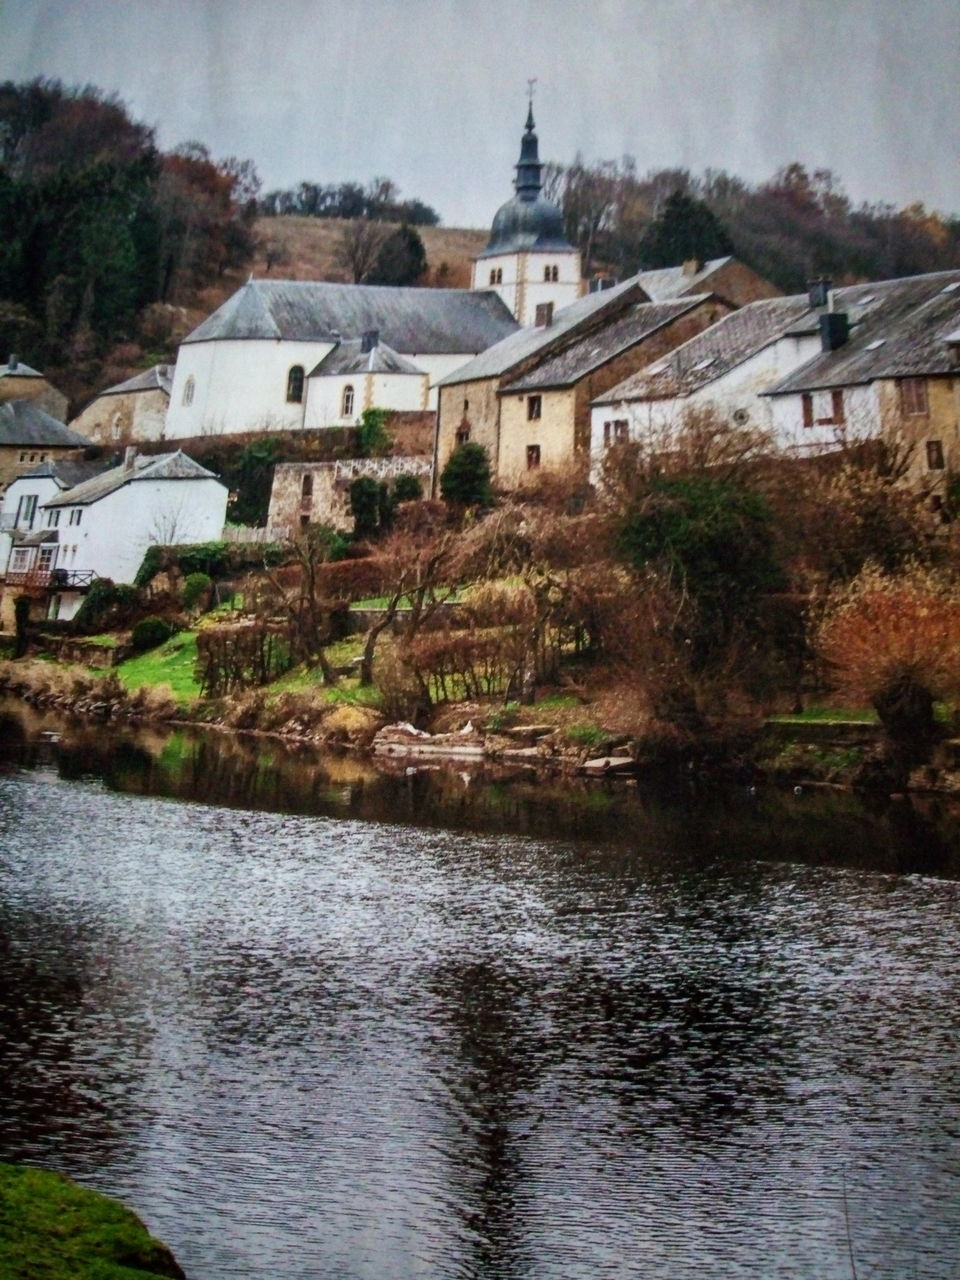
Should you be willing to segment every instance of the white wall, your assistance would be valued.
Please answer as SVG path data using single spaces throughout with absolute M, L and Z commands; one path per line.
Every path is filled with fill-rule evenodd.
M 833 415 L 832 396 L 830 390 L 812 392 L 814 426 L 803 427 L 803 398 L 800 393 L 767 398 L 772 412 L 775 436 L 780 447 L 803 453 L 817 453 L 834 447 L 845 441 L 856 441 L 880 436 L 882 428 L 882 416 L 877 385 L 868 385 L 843 388 L 844 423 L 817 425 L 815 420 Z
M 368 383 L 372 382 L 369 407 L 416 411 L 423 410 L 428 389 L 427 374 L 379 374 L 321 375 L 307 380 L 307 384 L 303 426 L 309 429 L 349 426 L 360 420 L 366 403 Z M 342 416 L 343 393 L 348 384 L 354 388 L 354 404 L 352 414 L 348 417 Z
M 303 403 L 288 403 L 286 399 L 288 373 L 293 365 L 302 364 L 306 376 L 333 347 L 332 343 L 267 340 L 222 339 L 182 345 L 179 349 L 166 425 L 165 439 L 283 429 L 300 429 L 303 418 Z M 191 405 L 183 405 L 184 391 L 190 376 L 194 377 L 194 393 Z
M 474 260 L 472 288 L 495 291 L 523 327 L 534 324 L 537 304 L 553 301 L 555 310 L 568 305 L 581 296 L 581 264 L 579 251 L 569 250 L 565 252 L 541 251 L 503 254 Z M 558 266 L 558 282 L 544 281 L 544 269 L 549 266 Z M 502 283 L 490 284 L 490 275 L 499 269 L 502 273 Z M 521 280 L 523 284 L 522 300 L 520 286 Z

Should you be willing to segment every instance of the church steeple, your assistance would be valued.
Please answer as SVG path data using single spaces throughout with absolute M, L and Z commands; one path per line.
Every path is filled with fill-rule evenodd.
M 516 168 L 515 189 L 518 197 L 526 201 L 534 201 L 539 197 L 542 185 L 542 164 L 539 160 L 538 147 L 538 139 L 535 129 L 531 98 L 524 133 L 521 144 L 520 156 Z

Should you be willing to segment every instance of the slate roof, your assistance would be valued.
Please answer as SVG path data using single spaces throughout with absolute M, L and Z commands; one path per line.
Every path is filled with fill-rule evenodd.
M 554 313 L 552 323 L 546 327 L 527 326 L 506 337 L 439 381 L 440 387 L 504 375 L 541 351 L 547 351 L 586 324 L 598 320 L 607 309 L 614 313 L 631 301 L 644 301 L 648 298 L 634 277 L 608 290 L 588 294 Z
M 146 370 L 139 373 L 120 383 L 105 389 L 98 394 L 102 396 L 142 391 L 160 390 L 169 396 L 171 391 L 173 375 L 173 366 L 168 364 L 157 364 Z
M 55 496 L 42 505 L 47 508 L 92 504 L 129 483 L 145 480 L 188 479 L 218 479 L 215 475 L 198 464 L 181 451 L 151 456 L 136 456 L 132 469 L 127 469 L 122 465 L 114 467 Z
M 309 377 L 373 373 L 404 374 L 422 375 L 423 371 L 384 343 L 379 343 L 369 351 L 362 351 L 363 339 L 349 339 L 340 343 L 320 361 L 310 373 Z
M 0 378 L 9 377 L 43 378 L 43 374 L 20 361 L 19 360 L 13 368 L 8 362 L 0 364 Z
M 637 302 L 612 322 L 574 342 L 501 389 L 509 393 L 573 385 L 588 374 L 629 349 L 672 321 L 693 310 L 709 298 L 708 294 L 677 299 L 667 302 Z
M 329 342 L 342 338 L 357 338 L 367 331 L 378 329 L 383 341 L 395 350 L 411 354 L 454 354 L 484 350 L 518 328 L 516 320 L 496 293 L 486 291 L 374 286 L 305 281 L 250 281 L 234 294 L 184 340 L 184 344 L 221 339 L 277 339 Z
M 68 448 L 89 447 L 90 441 L 35 405 L 32 401 L 17 399 L 0 403 L 0 446 L 33 446 Z
M 764 393 L 774 395 L 868 383 L 878 379 L 956 374 L 946 344 L 960 317 L 960 270 L 858 285 L 834 291 L 834 310 L 847 312 L 851 325 L 849 340 L 834 351 L 820 353 Z M 801 325 L 815 320 L 818 313 L 811 312 L 800 320 Z
M 759 300 L 730 313 L 658 361 L 628 378 L 594 401 L 596 405 L 632 399 L 654 399 L 689 394 L 719 377 L 775 341 L 810 312 L 807 295 Z
M 682 265 L 644 271 L 640 272 L 637 278 L 652 301 L 661 301 L 678 297 L 683 294 L 707 292 L 706 285 L 712 275 L 724 266 L 734 260 L 730 255 L 720 258 L 706 261 L 697 272 L 686 274 Z
M 33 478 L 52 478 L 61 489 L 69 488 L 87 481 L 109 469 L 111 464 L 103 461 L 89 461 L 64 458 L 48 460 L 17 475 L 11 484 L 17 480 Z

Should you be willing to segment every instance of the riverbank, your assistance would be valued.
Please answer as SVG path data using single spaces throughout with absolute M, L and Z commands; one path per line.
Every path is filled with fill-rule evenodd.
M 152 1236 L 135 1214 L 117 1201 L 80 1187 L 59 1173 L 0 1163 L 0 1275 L 6 1280 L 131 1280 L 145 1276 L 165 1277 L 169 1280 L 185 1280 L 185 1275 L 168 1248 Z

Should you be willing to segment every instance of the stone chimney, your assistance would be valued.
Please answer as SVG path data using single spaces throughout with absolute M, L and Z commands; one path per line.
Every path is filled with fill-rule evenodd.
M 691 258 L 683 262 L 682 267 L 682 274 L 686 277 L 691 277 L 697 274 L 703 269 L 704 263 L 699 258 Z
M 132 472 L 134 468 L 138 451 L 136 446 L 126 446 L 124 454 L 123 465 L 123 469 L 125 473 Z
M 830 289 L 832 282 L 827 276 L 811 279 L 808 283 L 808 298 L 811 309 L 820 309 L 828 306 L 830 299 Z
M 552 326 L 554 305 L 552 301 L 537 304 L 535 310 L 535 327 L 540 328 L 546 328 Z

